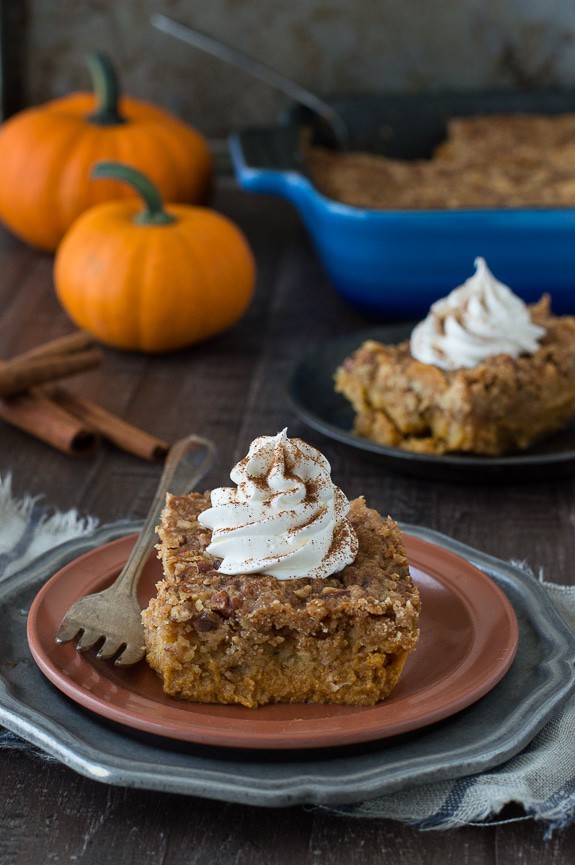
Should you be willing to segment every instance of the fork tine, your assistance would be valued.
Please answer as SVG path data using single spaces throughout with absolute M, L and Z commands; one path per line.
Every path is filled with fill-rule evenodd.
M 128 644 L 115 660 L 115 664 L 118 666 L 128 666 L 137 663 L 145 655 L 145 647 L 134 644 Z
M 64 619 L 61 624 L 55 637 L 55 641 L 60 644 L 73 640 L 79 632 L 80 628 L 77 623 L 72 622 L 66 619 Z
M 103 644 L 97 653 L 97 657 L 103 659 L 108 659 L 114 656 L 121 648 L 125 646 L 125 641 L 116 637 L 108 636 L 105 639 Z
M 78 651 L 85 651 L 93 647 L 98 641 L 102 639 L 102 633 L 93 629 L 85 628 L 81 634 L 78 641 L 77 646 Z

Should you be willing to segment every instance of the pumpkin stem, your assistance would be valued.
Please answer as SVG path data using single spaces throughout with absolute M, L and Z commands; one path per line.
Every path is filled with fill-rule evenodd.
M 145 210 L 135 216 L 135 221 L 140 225 L 156 225 L 169 224 L 177 221 L 175 217 L 165 211 L 162 199 L 157 189 L 147 176 L 133 167 L 114 161 L 100 161 L 92 169 L 91 176 L 95 178 L 108 178 L 126 182 L 131 185 L 140 196 L 145 206 Z
M 119 113 L 120 90 L 117 76 L 113 65 L 107 56 L 99 52 L 88 55 L 87 61 L 96 98 L 96 109 L 87 119 L 94 124 L 103 125 L 116 125 L 125 123 L 126 119 Z

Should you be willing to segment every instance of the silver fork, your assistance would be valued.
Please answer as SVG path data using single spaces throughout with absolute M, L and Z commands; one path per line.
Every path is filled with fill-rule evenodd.
M 101 643 L 96 656 L 105 659 L 115 658 L 115 665 L 125 666 L 137 663 L 145 655 L 144 631 L 141 619 L 141 608 L 137 598 L 137 585 L 144 567 L 149 558 L 155 536 L 155 530 L 168 491 L 175 495 L 182 495 L 190 491 L 201 479 L 212 465 L 216 452 L 213 443 L 193 435 L 177 441 L 169 451 L 160 481 L 143 528 L 135 543 L 128 559 L 119 575 L 111 586 L 97 593 L 81 597 L 71 605 L 64 617 L 55 638 L 56 643 L 65 643 L 78 637 L 77 647 L 78 651 L 85 651 Z

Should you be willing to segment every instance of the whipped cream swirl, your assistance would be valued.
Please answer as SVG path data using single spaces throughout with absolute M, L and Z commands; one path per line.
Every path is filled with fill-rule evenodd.
M 417 325 L 412 332 L 410 345 L 412 357 L 424 363 L 431 364 L 445 370 L 474 367 L 490 356 L 505 353 L 515 358 L 525 354 L 532 354 L 537 350 L 539 341 L 545 333 L 545 329 L 533 323 L 527 306 L 505 285 L 494 278 L 482 257 L 475 259 L 476 273 L 461 286 L 453 290 L 447 297 L 437 301 L 431 307 L 427 318 Z
M 263 573 L 281 580 L 307 577 L 324 578 L 340 571 L 354 560 L 357 553 L 357 537 L 347 517 L 349 502 L 341 490 L 331 482 L 331 465 L 319 451 L 299 439 L 288 439 L 286 429 L 275 436 L 262 436 L 253 441 L 246 456 L 231 470 L 230 477 L 238 486 L 214 489 L 211 494 L 211 507 L 199 516 L 199 522 L 212 530 L 212 540 L 206 551 L 222 560 L 218 570 L 225 574 Z

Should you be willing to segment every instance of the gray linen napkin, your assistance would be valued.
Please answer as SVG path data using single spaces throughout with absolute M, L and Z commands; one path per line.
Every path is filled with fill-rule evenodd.
M 412 788 L 353 805 L 325 808 L 331 812 L 350 816 L 392 819 L 424 829 L 444 829 L 489 822 L 507 805 L 514 803 L 522 806 L 526 816 L 544 822 L 548 836 L 553 830 L 564 828 L 575 821 L 575 697 L 572 696 L 522 752 L 499 766 L 480 774 Z M 575 632 L 575 586 L 563 586 L 540 581 L 560 614 Z
M 391 819 L 424 829 L 443 829 L 494 821 L 494 817 L 507 805 L 514 803 L 521 805 L 526 815 L 541 821 L 549 832 L 575 822 L 575 697 L 572 697 L 522 752 L 498 767 L 477 775 L 415 787 L 350 806 L 327 807 L 323 810 L 348 816 Z M 62 514 L 40 499 L 28 497 L 18 501 L 12 495 L 11 476 L 0 480 L 0 580 L 15 572 L 46 550 L 77 536 L 89 533 L 98 525 L 93 517 L 80 517 L 75 509 Z M 561 616 L 575 631 L 575 588 L 541 582 Z M 17 736 L 0 728 L 0 747 L 38 750 Z

